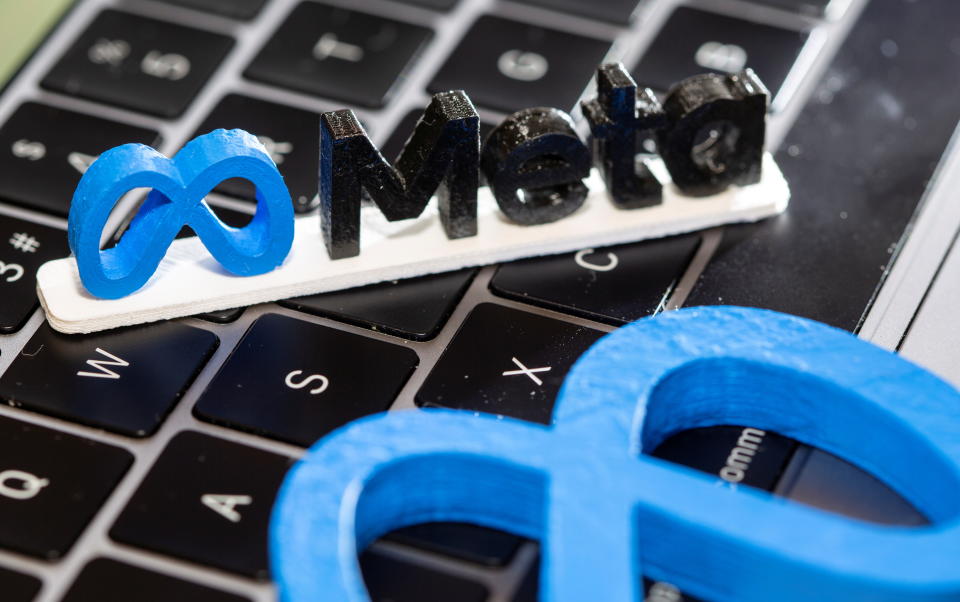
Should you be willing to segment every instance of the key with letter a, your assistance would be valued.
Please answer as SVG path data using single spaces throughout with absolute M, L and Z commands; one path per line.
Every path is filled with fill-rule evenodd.
M 292 463 L 291 459 L 193 432 L 183 432 L 172 440 L 131 499 L 109 533 L 117 541 L 260 579 L 268 578 L 267 531 L 273 499 L 286 471 Z
M 10 404 L 136 437 L 146 436 L 155 431 L 218 344 L 216 336 L 207 331 L 170 322 L 140 328 L 119 330 L 90 336 L 58 334 L 45 323 L 30 340 L 0 380 L 0 398 Z

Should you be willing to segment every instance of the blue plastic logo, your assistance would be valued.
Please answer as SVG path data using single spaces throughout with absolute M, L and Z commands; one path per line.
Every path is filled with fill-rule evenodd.
M 255 137 L 241 130 L 217 130 L 190 141 L 171 160 L 145 145 L 126 144 L 103 153 L 84 174 L 73 197 L 69 217 L 69 245 L 75 255 L 82 282 L 89 292 L 98 297 L 112 299 L 121 298 L 141 288 L 156 271 L 169 246 L 184 225 L 190 225 L 215 259 L 228 271 L 241 277 L 265 273 L 282 264 L 293 243 L 293 209 L 289 193 L 275 164 Z M 220 221 L 203 199 L 221 181 L 235 177 L 246 178 L 257 190 L 257 210 L 251 222 L 243 228 L 232 228 Z M 115 247 L 100 251 L 100 238 L 109 215 L 118 199 L 135 188 L 152 189 L 141 208 Z
M 626 326 L 599 341 L 573 368 L 559 397 L 553 427 L 444 410 L 382 414 L 353 423 L 319 442 L 289 474 L 275 506 L 271 532 L 271 558 L 282 601 L 368 601 L 356 554 L 378 536 L 403 526 L 430 521 L 464 521 L 509 531 L 542 541 L 541 600 L 550 602 L 643 601 L 641 575 L 669 582 L 692 595 L 716 601 L 885 600 L 960 600 L 960 392 L 903 359 L 831 327 L 767 311 L 733 308 L 696 308 L 669 313 Z M 715 484 L 717 479 L 644 455 L 671 434 L 690 428 L 739 423 L 783 434 L 837 455 L 870 472 L 896 490 L 932 521 L 923 528 L 881 527 L 814 510 L 749 488 Z

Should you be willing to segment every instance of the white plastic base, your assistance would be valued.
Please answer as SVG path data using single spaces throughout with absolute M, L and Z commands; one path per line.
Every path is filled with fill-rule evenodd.
M 196 237 L 174 241 L 156 274 L 142 289 L 120 300 L 104 300 L 93 297 L 83 288 L 73 257 L 47 262 L 37 273 L 39 298 L 52 328 L 65 333 L 87 333 L 231 308 L 511 260 L 662 237 L 728 223 L 754 221 L 785 211 L 790 195 L 788 184 L 770 154 L 764 157 L 763 177 L 760 183 L 743 188 L 733 187 L 715 196 L 703 198 L 684 197 L 670 183 L 664 186 L 664 203 L 650 208 L 620 211 L 609 201 L 604 183 L 595 169 L 586 183 L 591 191 L 582 209 L 561 221 L 537 226 L 518 226 L 502 216 L 490 191 L 483 187 L 479 193 L 478 236 L 448 241 L 440 225 L 434 201 L 419 218 L 389 224 L 375 207 L 364 207 L 361 220 L 361 254 L 356 257 L 332 261 L 325 251 L 317 215 L 297 219 L 294 247 L 283 265 L 273 272 L 253 277 L 237 277 L 224 271 Z M 670 181 L 665 169 L 658 160 L 650 166 L 663 183 Z

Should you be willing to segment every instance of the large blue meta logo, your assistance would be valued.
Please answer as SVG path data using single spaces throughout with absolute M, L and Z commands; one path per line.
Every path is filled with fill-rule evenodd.
M 541 600 L 545 602 L 643 601 L 641 575 L 669 582 L 690 594 L 716 601 L 870 600 L 875 601 L 960 600 L 960 392 L 907 361 L 831 327 L 769 311 L 735 308 L 697 308 L 672 312 L 626 326 L 601 340 L 576 363 L 557 400 L 554 425 L 546 427 L 509 419 L 444 410 L 385 413 L 351 424 L 316 444 L 288 476 L 275 506 L 271 529 L 271 562 L 283 602 L 368 601 L 356 554 L 377 537 L 396 528 L 431 521 L 463 521 L 505 530 L 542 541 Z M 840 456 L 879 477 L 932 520 L 924 527 L 887 527 L 847 519 L 715 479 L 644 454 L 672 434 L 689 428 L 742 423 L 785 435 Z

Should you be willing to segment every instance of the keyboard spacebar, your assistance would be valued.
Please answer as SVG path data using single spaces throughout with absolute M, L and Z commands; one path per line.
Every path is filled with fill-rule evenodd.
M 785 214 L 759 224 L 726 228 L 720 247 L 687 298 L 686 305 L 730 304 L 769 308 L 815 319 L 849 330 L 857 330 L 890 263 L 938 162 L 960 118 L 960 78 L 960 53 L 948 51 L 960 18 L 960 4 L 952 0 L 932 0 L 922 8 L 910 3 L 871 2 L 864 11 L 778 152 L 777 160 L 792 189 L 791 206 Z

